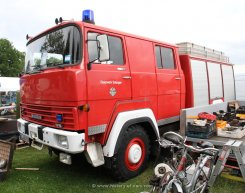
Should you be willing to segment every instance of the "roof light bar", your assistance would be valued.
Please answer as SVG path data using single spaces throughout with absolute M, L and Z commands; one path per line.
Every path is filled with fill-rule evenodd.
M 85 22 L 93 24 L 95 24 L 94 19 L 94 12 L 91 10 L 84 10 L 82 14 L 82 21 Z

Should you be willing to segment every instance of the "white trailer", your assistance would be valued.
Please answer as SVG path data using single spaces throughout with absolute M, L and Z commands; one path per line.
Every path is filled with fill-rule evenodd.
M 13 77 L 0 77 L 0 92 L 18 91 L 20 90 L 19 78 Z

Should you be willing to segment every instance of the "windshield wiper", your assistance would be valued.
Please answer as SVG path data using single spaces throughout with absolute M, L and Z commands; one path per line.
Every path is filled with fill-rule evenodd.
M 25 74 L 34 74 L 39 73 L 45 70 L 41 69 L 38 69 L 40 70 L 36 70 L 25 72 Z
M 37 65 L 32 69 L 35 71 L 39 72 L 44 71 L 44 70 L 41 65 Z
M 31 70 L 26 71 L 25 74 L 32 74 L 39 73 L 43 71 L 44 71 L 44 70 L 41 65 L 36 65 L 31 72 Z
M 38 65 L 34 67 L 32 71 L 28 71 L 24 73 L 27 74 L 32 74 L 39 73 L 45 70 L 46 69 L 48 68 L 45 68 L 45 69 L 40 65 Z M 49 63 L 48 62 L 47 67 L 52 68 L 60 68 L 64 69 L 65 68 L 63 63 Z
M 25 72 L 25 74 L 34 74 L 42 72 L 40 71 L 27 71 L 29 72 Z
M 62 63 L 49 63 L 48 62 L 47 67 L 55 67 L 64 69 L 64 64 Z

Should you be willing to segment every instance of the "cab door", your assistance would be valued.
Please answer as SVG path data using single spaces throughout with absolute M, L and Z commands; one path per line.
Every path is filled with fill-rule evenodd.
M 88 103 L 90 106 L 90 110 L 88 114 L 88 134 L 94 134 L 94 132 L 98 132 L 103 133 L 108 125 L 110 119 L 114 108 L 116 104 L 120 101 L 131 99 L 131 78 L 129 66 L 128 62 L 125 56 L 125 49 L 124 37 L 119 35 L 115 35 L 107 32 L 87 28 L 85 31 L 86 33 L 86 48 L 87 61 L 85 67 L 88 62 L 97 58 L 98 56 L 97 48 L 95 42 L 97 34 L 98 35 L 106 34 L 108 37 L 110 57 L 109 61 L 104 62 L 94 61 L 91 65 L 91 69 L 87 69 L 87 73 Z
M 173 48 L 162 45 L 155 45 L 155 50 L 156 62 L 157 64 L 156 69 L 158 88 L 158 124 L 160 125 L 175 121 L 179 119 L 180 110 L 181 104 L 181 79 L 179 69 L 176 63 L 177 59 Z

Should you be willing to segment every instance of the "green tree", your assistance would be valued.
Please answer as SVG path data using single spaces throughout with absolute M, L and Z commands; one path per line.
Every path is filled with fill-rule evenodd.
M 7 77 L 17 77 L 19 73 L 23 70 L 24 62 L 25 53 L 19 51 L 15 48 L 14 47 L 10 41 L 6 39 L 0 39 L 0 76 Z

